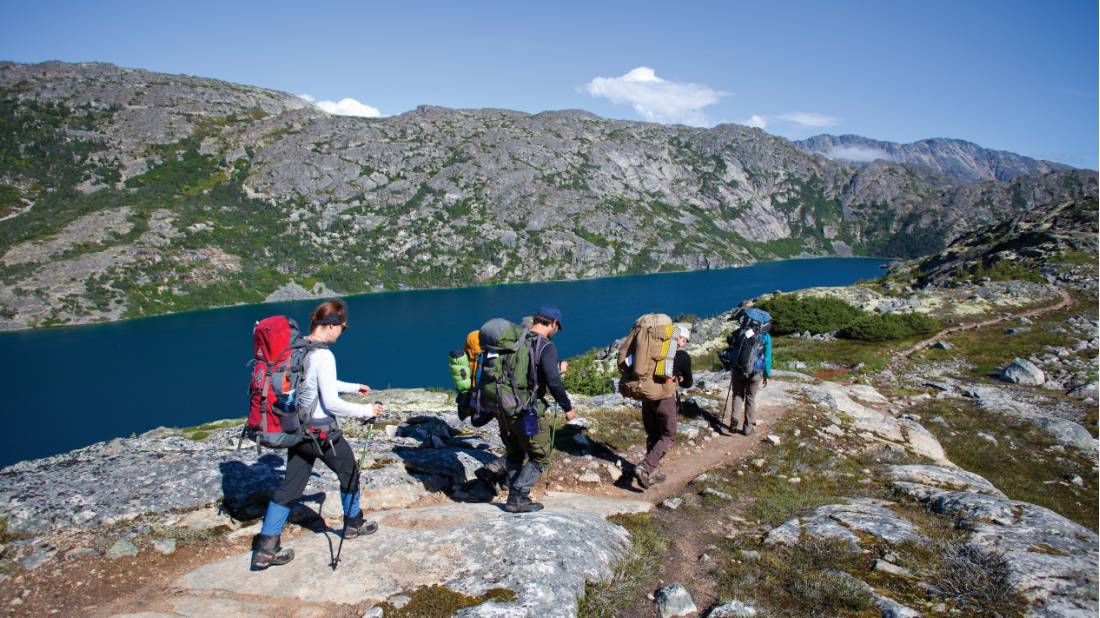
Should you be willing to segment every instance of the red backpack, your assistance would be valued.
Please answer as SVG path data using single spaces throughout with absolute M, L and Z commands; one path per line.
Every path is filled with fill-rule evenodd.
M 249 388 L 250 407 L 244 434 L 261 446 L 272 448 L 288 448 L 302 441 L 305 436 L 304 428 L 314 410 L 300 410 L 297 405 L 297 390 L 305 374 L 307 354 L 313 350 L 328 347 L 322 343 L 313 343 L 303 338 L 295 321 L 284 316 L 272 316 L 256 323 L 253 333 L 253 355 Z

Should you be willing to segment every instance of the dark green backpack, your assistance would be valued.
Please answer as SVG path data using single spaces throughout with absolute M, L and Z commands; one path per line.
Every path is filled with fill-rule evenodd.
M 513 417 L 534 406 L 537 388 L 537 360 L 550 341 L 502 318 L 495 318 L 484 324 L 479 333 L 481 347 L 480 374 L 477 387 L 478 395 L 478 407 L 482 412 Z

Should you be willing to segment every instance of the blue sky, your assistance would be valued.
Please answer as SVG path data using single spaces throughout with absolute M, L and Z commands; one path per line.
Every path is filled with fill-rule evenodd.
M 426 103 L 451 107 L 497 107 L 528 111 L 579 108 L 607 117 L 709 125 L 720 122 L 753 123 L 776 135 L 797 139 L 820 133 L 852 133 L 901 143 L 932 137 L 958 137 L 989 147 L 1096 169 L 1098 161 L 1098 2 L 1063 0 L 1050 3 L 972 0 L 961 2 L 594 2 L 514 3 L 477 1 L 416 3 L 330 2 L 64 2 L 0 2 L 0 59 L 19 61 L 101 61 L 159 71 L 211 77 L 309 95 L 332 105 L 347 98 L 343 108 L 363 113 L 397 114 Z

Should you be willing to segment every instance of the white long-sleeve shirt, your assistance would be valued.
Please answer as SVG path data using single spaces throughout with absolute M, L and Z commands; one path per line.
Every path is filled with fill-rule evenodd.
M 319 397 L 318 404 L 312 415 L 313 420 L 323 420 L 327 417 L 337 416 L 359 418 L 369 418 L 375 415 L 375 404 L 359 404 L 346 401 L 339 397 L 339 393 L 356 393 L 359 389 L 359 384 L 343 382 L 337 379 L 335 356 L 330 350 L 321 348 L 310 352 L 307 361 L 307 370 L 298 392 L 298 406 L 308 408 Z

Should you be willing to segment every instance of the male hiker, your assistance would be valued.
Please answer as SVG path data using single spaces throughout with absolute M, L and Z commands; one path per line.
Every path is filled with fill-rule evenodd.
M 760 387 L 767 387 L 772 368 L 772 343 L 770 335 L 771 317 L 767 312 L 752 307 L 734 314 L 730 319 L 740 319 L 739 327 L 726 339 L 730 347 L 728 356 L 731 367 L 731 383 L 725 399 L 723 418 L 729 413 L 731 430 L 737 431 L 736 411 L 739 404 L 743 408 L 743 422 L 740 433 L 747 436 L 755 433 L 755 399 Z
M 530 499 L 530 492 L 549 463 L 552 449 L 550 426 L 552 420 L 547 413 L 546 392 L 550 393 L 564 412 L 566 421 L 572 421 L 576 415 L 561 379 L 561 373 L 567 369 L 567 362 L 558 360 L 556 346 L 550 340 L 562 329 L 560 309 L 552 305 L 543 305 L 535 312 L 530 329 L 524 335 L 524 347 L 517 353 L 528 354 L 528 345 L 535 365 L 523 376 L 516 376 L 517 381 L 535 380 L 535 385 L 525 384 L 526 388 L 534 387 L 534 400 L 531 408 L 513 416 L 499 414 L 497 418 L 502 439 L 506 448 L 505 465 L 508 480 L 509 496 L 504 510 L 519 513 L 537 511 L 543 508 L 541 504 Z
M 647 437 L 647 450 L 645 458 L 634 468 L 634 476 L 640 486 L 644 489 L 666 480 L 666 476 L 656 471 L 662 460 L 673 444 L 677 430 L 678 396 L 674 390 L 673 396 L 658 400 L 642 400 L 642 410 L 643 424 Z M 674 327 L 672 338 L 676 349 L 673 359 L 672 381 L 679 387 L 688 388 L 692 385 L 691 358 L 684 349 L 690 337 L 690 331 L 687 326 L 680 324 Z

